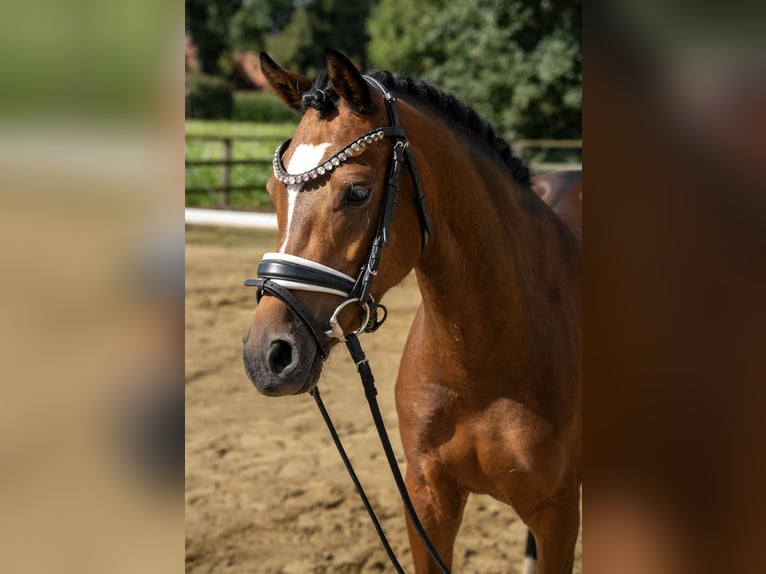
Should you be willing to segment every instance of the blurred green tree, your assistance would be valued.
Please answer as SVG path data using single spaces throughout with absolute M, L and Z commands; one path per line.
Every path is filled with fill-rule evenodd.
M 470 103 L 498 129 L 508 137 L 579 137 L 581 133 L 581 0 L 545 0 L 535 3 L 524 0 L 425 0 L 415 3 L 410 0 L 380 0 L 369 21 L 370 42 L 368 48 L 370 59 L 375 65 L 422 78 Z
M 294 0 L 185 0 L 185 11 L 187 32 L 191 35 L 196 45 L 202 74 L 224 76 L 230 72 L 230 54 L 231 50 L 244 51 L 259 51 L 265 48 L 267 36 L 279 34 L 290 21 L 295 9 Z
M 324 46 L 330 46 L 340 50 L 360 63 L 366 62 L 366 49 L 369 38 L 366 24 L 377 0 L 358 0 L 351 2 L 340 0 L 186 0 L 186 14 L 187 30 L 196 43 L 202 72 L 209 75 L 227 75 L 230 50 L 255 51 L 266 49 L 282 65 L 302 72 L 307 75 L 315 75 L 324 70 Z
M 242 0 L 185 0 L 185 16 L 187 32 L 193 39 L 197 47 L 197 55 L 200 63 L 201 73 L 208 75 L 219 76 L 228 74 L 228 54 L 231 47 L 230 32 L 230 22 L 242 5 Z
M 304 2 L 292 13 L 290 21 L 281 33 L 272 35 L 266 39 L 267 50 L 280 65 L 293 69 L 309 76 L 314 76 L 325 70 L 324 47 L 332 47 L 343 52 L 349 57 L 361 64 L 367 61 L 366 49 L 369 39 L 367 28 L 367 21 L 377 0 L 358 0 L 351 2 L 344 0 L 309 0 Z
M 266 38 L 270 35 L 278 34 L 288 25 L 295 10 L 294 0 L 242 0 L 242 5 L 231 20 L 231 36 L 232 46 L 239 51 L 250 51 L 257 52 L 266 48 Z

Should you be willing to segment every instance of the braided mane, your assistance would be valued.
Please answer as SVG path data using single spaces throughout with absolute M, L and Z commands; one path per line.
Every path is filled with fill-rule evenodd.
M 406 75 L 379 70 L 366 73 L 391 91 L 412 96 L 419 101 L 427 104 L 437 112 L 464 127 L 481 141 L 488 145 L 509 168 L 513 177 L 519 182 L 525 185 L 530 186 L 530 172 L 524 161 L 513 154 L 510 146 L 503 137 L 497 134 L 493 127 L 476 112 L 472 107 L 456 98 L 452 95 L 435 88 L 424 81 L 414 79 Z M 320 117 L 324 117 L 335 109 L 339 102 L 339 97 L 330 85 L 328 75 L 323 72 L 313 83 L 312 88 L 302 95 L 303 110 L 311 108 L 320 111 Z

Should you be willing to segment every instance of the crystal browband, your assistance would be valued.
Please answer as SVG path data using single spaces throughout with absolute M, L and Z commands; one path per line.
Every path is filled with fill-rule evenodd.
M 381 139 L 387 135 L 387 130 L 383 128 L 378 128 L 360 136 L 351 143 L 316 167 L 299 174 L 289 174 L 282 163 L 282 156 L 292 140 L 289 139 L 282 143 L 276 150 L 273 161 L 273 169 L 276 179 L 286 185 L 300 184 L 320 177 L 330 172 L 341 164 L 362 151 L 369 145 Z

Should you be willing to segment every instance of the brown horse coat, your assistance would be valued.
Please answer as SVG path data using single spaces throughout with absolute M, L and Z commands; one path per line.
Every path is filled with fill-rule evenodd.
M 406 484 L 419 516 L 445 563 L 452 563 L 453 546 L 469 492 L 486 493 L 512 506 L 536 536 L 540 571 L 545 574 L 570 572 L 579 525 L 579 492 L 581 480 L 581 409 L 580 240 L 529 187 L 510 175 L 508 165 L 474 134 L 418 96 L 405 90 L 396 93 L 398 110 L 423 181 L 435 234 L 425 251 L 421 252 L 420 227 L 409 177 L 403 177 L 401 197 L 392 227 L 392 244 L 386 248 L 372 292 L 377 301 L 414 268 L 423 295 L 403 353 L 396 389 L 399 426 L 407 463 Z M 381 203 L 380 193 L 391 152 L 390 142 L 380 141 L 333 172 L 332 176 L 293 192 L 272 178 L 268 186 L 279 216 L 279 251 L 315 261 L 354 277 L 374 234 Z M 287 167 L 321 161 L 364 132 L 388 124 L 380 94 L 370 87 L 344 55 L 327 50 L 329 85 L 321 90 L 323 97 L 337 96 L 335 107 L 326 111 L 307 108 L 283 159 Z M 323 362 L 302 324 L 274 297 L 263 297 L 245 339 L 244 354 L 248 373 L 260 390 L 272 395 L 305 392 L 316 384 Z M 312 89 L 309 79 L 278 67 L 268 56 L 261 58 L 265 74 L 277 94 L 291 107 L 303 110 L 301 96 Z M 339 302 L 336 296 L 301 292 L 295 294 L 315 317 L 326 319 Z M 410 536 L 416 573 L 438 572 L 410 527 Z M 367 203 L 350 205 L 346 199 L 355 186 L 367 186 L 373 191 Z M 546 177 L 536 187 L 546 199 L 553 185 Z M 273 369 L 275 344 L 286 363 Z M 580 229 L 565 211 L 562 216 L 578 233 Z

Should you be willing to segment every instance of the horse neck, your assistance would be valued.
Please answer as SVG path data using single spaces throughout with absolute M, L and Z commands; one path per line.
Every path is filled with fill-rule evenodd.
M 574 237 L 531 190 L 513 179 L 501 161 L 456 135 L 442 123 L 437 125 L 433 121 L 421 143 L 411 140 L 413 151 L 421 150 L 422 159 L 418 158 L 434 227 L 434 238 L 416 268 L 422 295 L 427 329 L 443 348 L 459 348 L 460 357 L 470 360 L 464 349 L 471 346 L 499 344 L 531 345 L 545 327 L 539 324 L 556 311 L 550 308 L 552 299 L 579 297 L 579 293 L 566 293 L 567 287 L 579 281 L 579 245 Z M 564 307 L 577 307 L 573 300 L 567 300 Z M 484 352 L 476 360 L 486 362 Z M 433 141 L 439 142 L 439 148 L 434 148 Z

